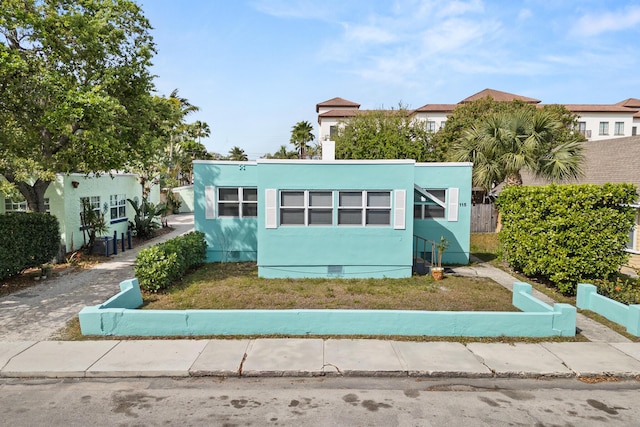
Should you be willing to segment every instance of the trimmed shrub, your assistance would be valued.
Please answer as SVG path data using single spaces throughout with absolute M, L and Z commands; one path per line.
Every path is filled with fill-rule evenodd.
M 206 243 L 204 237 L 204 233 L 195 231 L 143 250 L 138 253 L 134 266 L 135 275 L 138 279 L 141 289 L 150 292 L 156 292 L 166 289 L 173 283 L 178 280 L 190 269 L 203 263 L 206 257 Z
M 51 261 L 56 255 L 59 249 L 60 241 L 59 225 L 58 221 L 54 216 L 44 213 L 28 212 L 13 212 L 0 215 L 0 279 L 18 274 L 29 268 L 38 267 Z
M 629 205 L 637 200 L 636 187 L 631 184 L 620 184 L 588 185 L 554 185 L 534 187 L 506 187 L 497 199 L 503 226 L 499 236 L 505 258 L 513 268 L 530 277 L 539 277 L 552 282 L 564 294 L 575 294 L 577 283 L 606 278 L 618 271 L 621 265 L 626 263 L 628 255 L 624 250 L 628 240 L 629 231 L 633 225 L 635 212 Z

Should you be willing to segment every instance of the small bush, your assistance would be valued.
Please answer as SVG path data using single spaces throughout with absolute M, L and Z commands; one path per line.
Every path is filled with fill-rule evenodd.
M 605 296 L 609 298 L 625 304 L 640 304 L 640 280 L 636 279 L 623 278 L 617 277 L 616 279 L 612 280 L 603 279 L 594 281 L 594 284 L 597 288 L 600 295 Z
M 554 185 L 535 187 L 507 187 L 501 193 L 497 201 L 502 218 L 503 227 L 499 234 L 504 256 L 512 267 L 530 277 L 537 277 L 551 281 L 563 294 L 575 294 L 577 283 L 612 277 L 627 260 L 629 256 L 624 250 L 628 240 L 628 234 L 634 222 L 635 210 L 629 205 L 637 200 L 636 187 L 631 184 L 606 184 L 602 185 Z
M 173 283 L 178 280 L 190 269 L 203 263 L 206 257 L 206 244 L 203 232 L 192 232 L 146 249 L 141 250 L 137 255 L 134 267 L 135 274 L 139 281 L 141 289 L 150 292 L 156 292 L 166 289 Z
M 59 223 L 54 216 L 44 213 L 34 213 L 16 212 L 0 215 L 0 279 L 18 274 L 29 268 L 38 267 L 51 261 L 56 255 L 59 249 L 60 242 Z

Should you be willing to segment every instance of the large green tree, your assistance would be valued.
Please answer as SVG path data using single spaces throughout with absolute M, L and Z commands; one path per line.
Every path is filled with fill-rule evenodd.
M 336 158 L 341 159 L 413 159 L 417 161 L 442 161 L 442 153 L 432 143 L 432 134 L 426 128 L 424 121 L 418 120 L 405 108 L 401 106 L 397 109 L 389 110 L 374 110 L 360 112 L 340 125 L 337 134 L 334 138 L 336 145 Z
M 306 157 L 306 152 L 309 148 L 309 142 L 313 141 L 315 137 L 313 133 L 313 126 L 307 121 L 301 121 L 293 125 L 290 139 L 290 143 L 295 146 L 299 154 L 300 160 Z
M 578 140 L 587 140 L 581 135 L 574 135 L 578 120 L 578 116 L 572 113 L 562 105 L 552 104 L 539 106 L 518 100 L 508 102 L 494 100 L 491 96 L 466 103 L 457 105 L 447 119 L 445 126 L 433 135 L 432 142 L 439 152 L 444 153 L 448 157 L 449 148 L 458 142 L 469 129 L 487 117 L 499 113 L 510 113 L 520 111 L 525 111 L 532 114 L 539 110 L 543 110 L 551 115 L 563 125 L 554 130 L 554 137 L 557 141 Z
M 20 191 L 33 211 L 44 211 L 44 193 L 57 172 L 99 172 L 122 168 L 143 141 L 143 136 L 149 129 L 152 99 L 152 76 L 149 71 L 154 50 L 149 23 L 136 3 L 129 0 L 3 0 L 0 9 L 0 173 Z
M 488 192 L 497 185 L 503 182 L 507 185 L 522 185 L 522 171 L 527 170 L 535 175 L 554 182 L 575 178 L 582 173 L 583 151 L 583 143 L 576 137 L 572 137 L 569 132 L 563 140 L 558 137 L 564 134 L 562 122 L 551 111 L 523 109 L 499 112 L 483 117 L 463 133 L 462 137 L 451 146 L 448 156 L 451 161 L 466 161 L 474 163 L 473 174 L 473 184 Z

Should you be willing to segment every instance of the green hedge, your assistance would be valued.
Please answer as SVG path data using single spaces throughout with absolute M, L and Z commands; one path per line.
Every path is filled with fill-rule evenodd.
M 54 216 L 44 213 L 37 213 L 13 212 L 0 215 L 0 279 L 18 274 L 28 268 L 39 267 L 43 264 L 51 262 L 59 250 L 60 241 L 59 222 Z
M 513 268 L 530 277 L 538 277 L 551 281 L 564 294 L 575 294 L 578 282 L 605 278 L 617 272 L 628 259 L 628 254 L 624 250 L 628 240 L 629 232 L 634 223 L 635 209 L 628 206 L 638 200 L 635 184 L 606 184 L 602 185 L 554 185 L 534 187 L 508 187 L 503 190 L 497 200 L 503 226 L 499 236 L 505 258 Z
M 202 264 L 206 257 L 206 244 L 203 232 L 192 232 L 146 249 L 141 250 L 137 255 L 134 267 L 135 274 L 138 279 L 141 289 L 150 292 L 156 292 L 166 289 L 174 282 L 181 278 L 190 268 Z

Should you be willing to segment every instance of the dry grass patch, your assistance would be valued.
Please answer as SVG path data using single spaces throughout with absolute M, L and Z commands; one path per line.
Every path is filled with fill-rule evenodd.
M 144 294 L 144 309 L 357 309 L 455 311 L 518 311 L 511 303 L 512 293 L 490 279 L 461 277 L 449 275 L 440 281 L 435 281 L 429 276 L 416 276 L 405 279 L 263 279 L 257 277 L 256 263 L 216 263 L 205 265 L 185 278 L 182 283 L 171 288 L 164 294 Z

